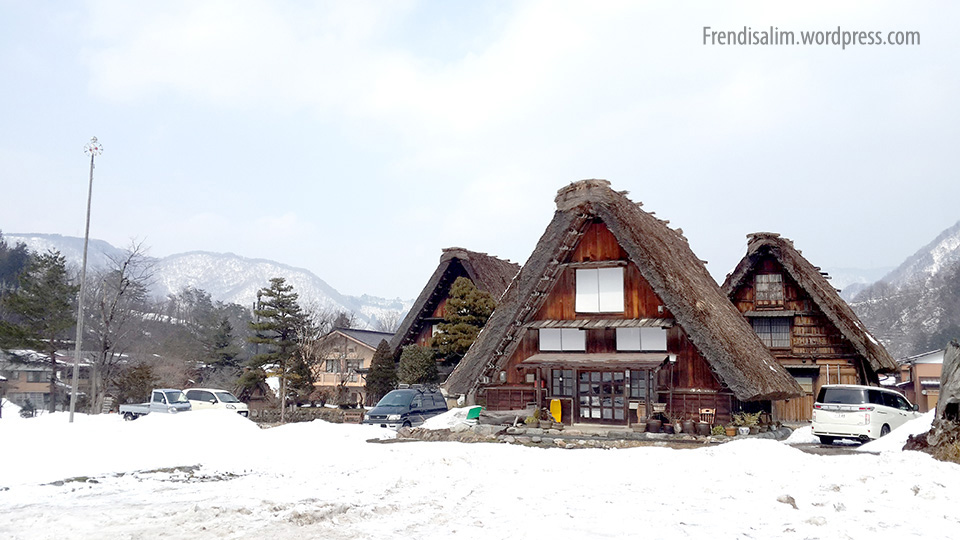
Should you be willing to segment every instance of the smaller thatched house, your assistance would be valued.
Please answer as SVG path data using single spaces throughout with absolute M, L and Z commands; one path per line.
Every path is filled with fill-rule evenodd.
M 391 342 L 391 349 L 399 356 L 401 348 L 408 345 L 430 346 L 432 338 L 436 331 L 437 325 L 444 321 L 446 305 L 453 282 L 460 277 L 467 277 L 479 290 L 489 293 L 496 301 L 500 298 L 520 269 L 518 264 L 483 253 L 471 251 L 457 247 L 443 249 L 438 266 L 427 282 L 422 291 L 401 323 Z
M 464 395 L 468 402 L 484 404 L 489 410 L 511 410 L 529 405 L 560 405 L 562 422 L 628 425 L 659 410 L 672 419 L 700 419 L 702 413 L 717 422 L 729 421 L 734 410 L 769 407 L 769 400 L 788 398 L 801 394 L 796 382 L 784 371 L 722 292 L 680 233 L 611 188 L 606 180 L 584 180 L 560 189 L 556 198 L 557 210 L 534 251 L 505 293 L 481 334 L 444 385 L 449 395 Z
M 806 421 L 811 419 L 813 402 L 822 384 L 879 384 L 879 373 L 896 373 L 898 365 L 885 349 L 869 332 L 857 316 L 819 269 L 811 264 L 794 246 L 793 242 L 775 233 L 761 233 L 749 234 L 747 252 L 734 271 L 727 276 L 722 288 L 777 360 L 798 382 L 805 392 L 801 398 L 777 402 L 775 406 L 778 417 L 785 421 Z

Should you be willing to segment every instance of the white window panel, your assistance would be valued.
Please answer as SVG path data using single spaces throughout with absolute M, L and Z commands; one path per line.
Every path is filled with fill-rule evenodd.
M 616 347 L 618 351 L 641 351 L 641 339 L 640 328 L 616 328 Z
M 562 329 L 539 329 L 539 347 L 541 351 L 585 351 L 585 339 L 586 333 L 583 329 L 566 328 Z
M 539 349 L 542 351 L 562 351 L 561 334 L 561 329 L 539 329 Z
M 576 300 L 575 311 L 583 313 L 612 313 L 624 311 L 624 275 L 622 266 L 611 268 L 583 269 L 576 270 Z
M 580 329 L 564 328 L 561 332 L 561 339 L 562 349 L 565 351 L 585 351 L 585 338 L 586 332 Z
M 624 288 L 623 267 L 615 267 L 613 268 L 601 268 L 597 269 L 598 275 L 598 306 L 600 312 L 624 312 Z
M 590 313 L 595 313 L 600 311 L 598 290 L 599 292 L 598 274 L 597 269 L 576 269 L 576 290 L 575 309 L 577 312 Z
M 640 338 L 642 350 L 649 351 L 667 351 L 667 333 L 665 329 L 661 328 L 640 328 Z

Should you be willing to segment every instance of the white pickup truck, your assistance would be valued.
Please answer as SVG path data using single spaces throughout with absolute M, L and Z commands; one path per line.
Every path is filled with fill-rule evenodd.
M 119 412 L 125 420 L 133 420 L 141 416 L 154 412 L 174 414 L 191 410 L 191 405 L 182 391 L 178 389 L 153 389 L 150 402 L 138 404 L 124 404 L 119 406 Z

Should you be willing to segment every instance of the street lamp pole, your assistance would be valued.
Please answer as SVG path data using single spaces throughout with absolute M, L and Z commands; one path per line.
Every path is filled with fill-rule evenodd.
M 90 156 L 90 165 L 88 195 L 86 214 L 86 221 L 84 243 L 80 281 L 80 287 L 78 305 L 77 326 L 75 344 L 74 360 L 72 374 L 69 422 L 73 423 L 78 391 L 78 382 L 79 360 L 82 348 L 84 301 L 86 282 L 86 272 L 88 248 L 91 209 L 94 163 L 95 156 L 102 154 L 103 148 L 95 136 L 90 141 L 84 148 L 84 153 Z

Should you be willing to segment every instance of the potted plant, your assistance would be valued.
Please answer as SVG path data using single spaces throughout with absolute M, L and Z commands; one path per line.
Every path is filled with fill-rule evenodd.
M 751 413 L 742 412 L 733 414 L 733 422 L 735 426 L 737 426 L 741 434 L 755 434 L 759 433 L 759 419 L 762 412 Z

